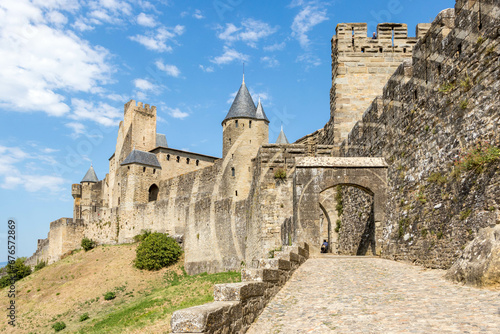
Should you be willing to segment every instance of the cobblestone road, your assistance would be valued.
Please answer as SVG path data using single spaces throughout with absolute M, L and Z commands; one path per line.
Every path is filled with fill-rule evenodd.
M 444 271 L 438 270 L 427 270 L 423 268 L 378 258 L 358 257 L 330 257 L 310 258 L 298 269 L 290 280 L 272 300 L 247 333 L 251 334 L 282 333 L 286 334 L 297 333 L 493 333 L 500 334 L 500 291 L 483 290 L 454 284 L 443 279 Z

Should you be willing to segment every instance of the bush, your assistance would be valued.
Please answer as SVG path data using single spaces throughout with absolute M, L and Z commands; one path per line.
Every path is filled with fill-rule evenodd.
M 35 271 L 37 271 L 45 267 L 46 266 L 46 262 L 44 261 L 42 261 L 38 263 L 37 264 L 35 267 Z
M 22 257 L 15 260 L 11 262 L 6 265 L 6 269 L 7 275 L 0 279 L 0 288 L 8 286 L 12 283 L 21 279 L 31 274 L 32 271 L 30 266 L 24 264 L 26 257 Z
M 81 242 L 81 247 L 86 251 L 88 251 L 96 247 L 96 242 L 88 238 L 83 238 Z
M 142 233 L 133 237 L 135 242 L 140 242 L 144 240 L 145 238 L 151 234 L 151 231 L 147 230 L 143 230 L 141 231 Z
M 62 322 L 56 322 L 52 327 L 56 332 L 60 331 L 66 328 L 66 324 L 65 323 L 61 321 Z
M 89 317 L 88 313 L 85 313 L 81 315 L 79 319 L 80 322 L 82 322 L 89 319 Z
M 116 296 L 115 292 L 108 292 L 104 294 L 104 300 L 111 300 L 115 298 L 116 298 Z
M 279 168 L 279 169 L 275 171 L 274 176 L 275 179 L 278 179 L 283 181 L 287 179 L 286 178 L 287 175 L 285 170 L 281 168 Z
M 157 270 L 177 262 L 182 252 L 181 248 L 174 239 L 165 234 L 155 232 L 150 234 L 142 240 L 136 250 L 136 257 L 134 264 L 138 269 Z

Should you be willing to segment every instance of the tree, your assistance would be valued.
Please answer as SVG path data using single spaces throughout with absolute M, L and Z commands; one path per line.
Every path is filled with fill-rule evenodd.
M 175 240 L 166 234 L 155 232 L 146 236 L 139 245 L 136 250 L 136 258 L 134 262 L 135 266 L 140 269 L 153 270 L 158 270 L 164 267 L 166 267 L 176 262 L 179 258 L 182 252 L 181 248 Z

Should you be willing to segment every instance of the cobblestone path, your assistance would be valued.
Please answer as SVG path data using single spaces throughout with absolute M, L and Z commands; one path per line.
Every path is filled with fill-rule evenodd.
M 500 334 L 500 291 L 483 290 L 454 284 L 443 279 L 444 270 L 429 270 L 419 267 L 378 258 L 326 256 L 310 259 L 297 270 L 289 281 L 271 301 L 247 333 L 252 334 L 282 333 L 286 334 L 299 333 L 494 333 Z

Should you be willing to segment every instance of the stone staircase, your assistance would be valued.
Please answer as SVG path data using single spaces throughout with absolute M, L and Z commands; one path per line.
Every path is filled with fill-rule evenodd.
M 171 323 L 173 333 L 204 333 L 208 334 L 231 333 L 245 333 L 270 300 L 283 286 L 299 266 L 306 261 L 309 256 L 309 247 L 307 243 L 302 243 L 292 246 L 283 246 L 282 250 L 274 253 L 274 258 L 258 260 L 258 268 L 244 268 L 241 272 L 242 282 L 214 285 L 214 302 L 177 311 L 173 313 Z

